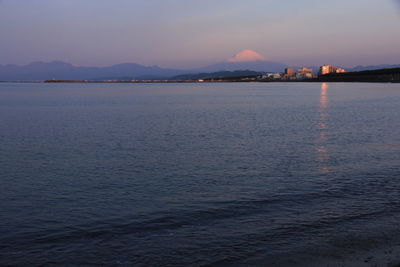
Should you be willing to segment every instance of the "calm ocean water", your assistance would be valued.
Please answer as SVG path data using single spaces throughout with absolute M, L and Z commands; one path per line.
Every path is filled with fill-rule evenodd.
M 400 242 L 400 84 L 225 83 L 214 84 L 0 84 L 0 265 L 120 265 L 124 266 L 237 265 L 293 266 L 313 261 L 333 259 Z

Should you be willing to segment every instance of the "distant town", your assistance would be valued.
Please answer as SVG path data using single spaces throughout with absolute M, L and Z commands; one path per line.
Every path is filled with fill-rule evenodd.
M 215 82 L 383 82 L 400 83 L 400 68 L 396 68 L 372 70 L 353 72 L 348 72 L 344 69 L 331 65 L 324 65 L 319 68 L 318 74 L 314 74 L 312 68 L 303 67 L 296 70 L 290 67 L 285 68 L 283 72 L 271 73 L 263 73 L 249 70 L 239 71 L 223 71 L 211 73 L 204 73 L 180 75 L 167 79 L 148 79 L 144 80 L 130 79 L 93 80 L 46 80 L 45 83 L 192 83 Z
M 400 83 L 400 68 L 394 68 L 370 70 L 353 72 L 347 72 L 345 69 L 331 65 L 322 65 L 316 75 L 314 74 L 312 69 L 305 67 L 300 68 L 296 70 L 289 67 L 284 69 L 284 72 L 270 73 L 265 73 L 260 75 L 256 75 L 244 77 L 231 77 L 219 78 L 199 79 L 198 82 L 244 82 L 248 81 L 261 82 L 383 82 Z
M 223 71 L 211 73 L 189 74 L 176 76 L 169 79 L 157 79 L 135 80 L 137 79 L 129 80 L 123 80 L 119 79 L 115 80 L 89 81 L 85 81 L 79 80 L 70 82 L 220 82 L 228 80 L 243 81 L 301 81 L 309 79 L 313 79 L 332 73 L 345 73 L 347 70 L 330 65 L 322 65 L 319 70 L 318 75 L 314 75 L 312 68 L 303 67 L 297 70 L 291 67 L 285 68 L 284 72 L 270 73 L 262 73 L 248 70 L 240 71 Z M 69 82 L 64 80 L 48 80 L 45 82 Z
M 262 75 L 261 79 L 268 80 L 273 80 L 294 81 L 303 80 L 316 78 L 320 76 L 325 75 L 332 73 L 345 73 L 346 71 L 345 69 L 336 67 L 332 65 L 324 65 L 319 68 L 318 76 L 314 76 L 312 69 L 304 67 L 297 70 L 297 71 L 293 68 L 286 68 L 283 73 L 269 73 Z

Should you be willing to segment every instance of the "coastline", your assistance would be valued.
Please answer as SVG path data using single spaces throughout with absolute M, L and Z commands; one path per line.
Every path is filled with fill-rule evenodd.
M 161 79 L 115 79 L 105 80 L 59 79 L 37 80 L 22 80 L 20 81 L 16 80 L 10 81 L 2 80 L 0 83 L 77 83 L 81 84 L 85 83 L 102 84 L 143 84 L 147 83 L 151 84 L 162 83 L 246 83 L 250 82 L 265 83 L 319 83 L 323 82 L 338 83 L 400 83 L 400 68 L 394 68 L 392 69 L 387 69 L 371 70 L 356 72 L 335 73 L 331 73 L 311 78 L 294 78 L 286 77 L 277 79 L 275 78 L 266 78 L 262 75 L 232 76 L 219 76 L 203 78 L 198 78 L 192 77 L 184 79 L 169 78 Z
M 289 81 L 261 81 L 263 80 L 245 81 L 240 80 L 234 81 L 223 80 L 209 81 L 205 81 L 201 82 L 193 80 L 194 81 L 76 81 L 72 80 L 70 81 L 58 80 L 50 81 L 28 82 L 7 82 L 10 83 L 77 83 L 81 84 L 86 83 L 100 84 L 104 83 L 109 84 L 146 84 L 171 83 L 169 84 L 184 83 L 194 83 L 198 84 L 207 83 L 320 83 L 324 82 L 337 83 L 400 83 L 400 80 L 390 81 L 358 81 L 360 80 L 352 81 L 334 81 L 315 79 L 308 79 L 310 80 L 293 81 L 287 80 Z M 6 81 L 2 83 L 7 83 Z
M 228 76 L 211 77 L 209 76 L 205 78 L 196 78 L 192 77 L 187 79 L 161 79 L 139 80 L 84 80 L 46 80 L 45 83 L 194 83 L 217 82 L 303 82 L 353 82 L 392 83 L 400 83 L 400 68 L 395 68 L 391 69 L 383 69 L 355 72 L 331 73 L 312 78 L 296 78 L 286 77 L 278 79 L 272 78 L 263 78 L 264 75 Z

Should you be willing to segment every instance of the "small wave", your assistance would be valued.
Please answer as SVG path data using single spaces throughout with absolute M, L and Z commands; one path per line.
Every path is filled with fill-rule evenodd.
M 48 230 L 32 233 L 26 233 L 21 236 L 12 236 L 13 240 L 25 240 L 29 239 L 32 242 L 41 244 L 45 243 L 64 242 L 70 240 L 84 238 L 92 239 L 103 238 L 110 236 L 130 234 L 143 234 L 152 232 L 172 230 L 183 227 L 205 225 L 217 222 L 223 220 L 235 219 L 240 217 L 251 216 L 259 214 L 268 214 L 274 212 L 278 212 L 283 207 L 296 205 L 300 208 L 322 198 L 335 198 L 341 196 L 330 189 L 320 192 L 308 194 L 295 194 L 279 195 L 266 199 L 254 199 L 207 203 L 207 206 L 213 208 L 198 209 L 192 208 L 180 209 L 145 215 L 140 218 L 135 217 L 127 218 L 121 218 L 105 221 L 96 221 L 86 224 Z M 7 247 L 8 242 L 4 242 L 0 247 Z

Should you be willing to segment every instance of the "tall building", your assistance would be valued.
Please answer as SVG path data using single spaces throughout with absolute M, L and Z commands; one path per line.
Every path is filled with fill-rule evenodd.
M 304 67 L 298 70 L 298 74 L 302 77 L 307 78 L 311 78 L 313 77 L 312 70 L 312 69 Z
M 341 68 L 337 68 L 336 71 L 336 73 L 344 73 L 347 71 L 345 69 Z
M 327 74 L 336 72 L 336 67 L 331 65 L 323 65 L 322 67 L 321 65 L 318 75 L 325 75 Z
M 294 76 L 295 74 L 295 72 L 293 68 L 286 68 L 285 71 L 285 76 Z
M 318 75 L 325 75 L 331 73 L 342 73 L 347 72 L 344 69 L 335 67 L 336 66 L 328 65 L 323 65 L 322 67 L 321 65 Z
M 296 74 L 296 78 L 299 80 L 311 78 L 313 78 L 313 76 L 312 69 L 311 69 L 305 67 L 298 69 L 298 70 Z

